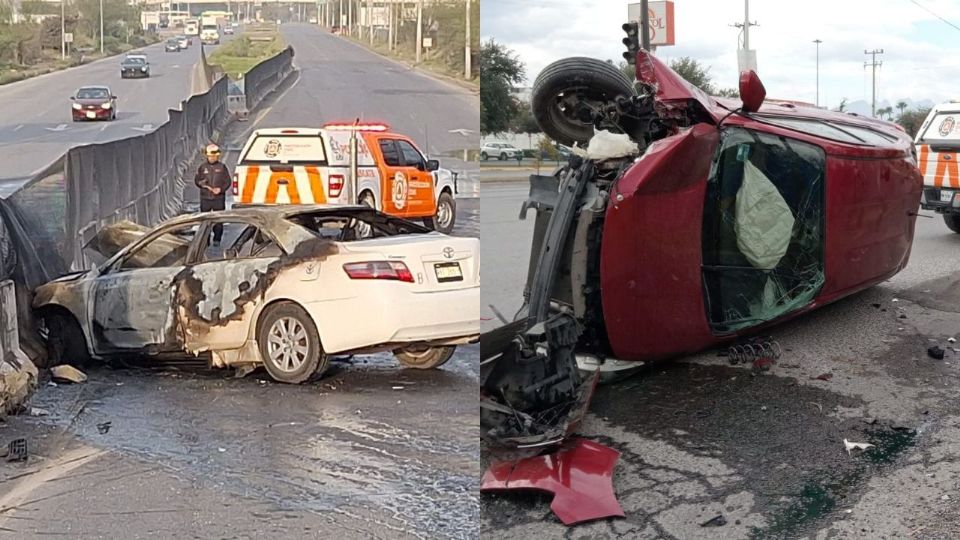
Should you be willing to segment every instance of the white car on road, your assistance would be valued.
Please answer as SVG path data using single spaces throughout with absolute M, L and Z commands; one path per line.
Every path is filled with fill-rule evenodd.
M 479 239 L 450 237 L 366 207 L 266 206 L 175 218 L 152 230 L 140 230 L 99 268 L 63 277 L 37 288 L 33 305 L 43 321 L 52 363 L 129 355 L 200 356 L 216 367 L 235 367 L 244 372 L 262 364 L 274 379 L 296 384 L 323 374 L 331 356 L 392 351 L 403 367 L 437 368 L 451 357 L 457 345 L 475 342 L 479 336 Z M 222 227 L 222 244 L 210 238 Z M 99 240 L 101 253 L 111 251 Z
M 509 143 L 499 143 L 495 142 L 493 143 L 483 144 L 481 148 L 481 159 L 485 161 L 493 157 L 501 160 L 516 159 L 517 155 L 523 152 Z

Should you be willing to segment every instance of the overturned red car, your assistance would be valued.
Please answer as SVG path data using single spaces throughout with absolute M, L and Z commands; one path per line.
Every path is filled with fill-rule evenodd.
M 923 184 L 910 136 L 893 123 L 829 111 L 799 103 L 766 99 L 764 86 L 753 71 L 741 74 L 739 101 L 708 96 L 644 50 L 635 50 L 636 84 L 626 79 L 613 65 L 589 58 L 565 58 L 545 68 L 534 84 L 531 106 L 543 132 L 563 145 L 588 145 L 552 176 L 531 176 L 530 196 L 521 211 L 537 210 L 524 307 L 515 321 L 481 336 L 481 425 L 486 438 L 515 445 L 544 445 L 561 440 L 587 403 L 597 376 L 582 368 L 663 360 L 732 342 L 884 281 L 907 266 Z

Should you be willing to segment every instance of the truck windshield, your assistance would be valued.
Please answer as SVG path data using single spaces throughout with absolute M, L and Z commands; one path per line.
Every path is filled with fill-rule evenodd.
M 319 135 L 258 135 L 248 149 L 241 161 L 245 163 L 295 163 L 326 164 L 326 157 L 323 142 Z

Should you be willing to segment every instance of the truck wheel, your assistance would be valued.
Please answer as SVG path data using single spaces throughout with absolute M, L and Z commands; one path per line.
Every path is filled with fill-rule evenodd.
M 445 191 L 440 194 L 437 204 L 437 213 L 432 219 L 432 229 L 445 234 L 450 234 L 454 228 L 456 219 L 456 201 L 449 192 Z
M 944 221 L 947 226 L 952 232 L 960 234 L 960 214 L 943 214 Z
M 323 352 L 317 330 L 310 316 L 300 307 L 291 303 L 280 303 L 269 307 L 262 316 L 258 325 L 257 340 L 262 360 L 266 369 L 273 379 L 285 383 L 298 384 L 322 375 L 329 366 L 329 357 Z
M 448 361 L 456 350 L 456 346 L 425 347 L 427 346 L 410 346 L 403 349 L 398 349 L 393 352 L 395 356 L 404 368 L 421 369 L 431 369 L 439 367 Z
M 575 143 L 585 144 L 594 135 L 594 125 L 588 120 L 583 119 L 580 115 L 585 109 L 594 109 L 621 96 L 635 96 L 634 85 L 620 71 L 617 67 L 597 59 L 584 57 L 572 57 L 557 61 L 544 68 L 534 82 L 531 97 L 531 106 L 537 123 L 548 137 L 566 146 L 571 146 Z

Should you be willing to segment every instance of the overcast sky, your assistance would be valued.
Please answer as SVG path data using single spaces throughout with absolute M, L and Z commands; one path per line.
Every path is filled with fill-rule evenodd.
M 864 68 L 864 50 L 884 49 L 883 64 L 877 71 L 877 99 L 893 101 L 904 98 L 933 100 L 960 99 L 960 31 L 923 9 L 924 7 L 960 27 L 960 0 L 808 0 L 804 1 L 751 0 L 749 17 L 760 25 L 750 29 L 750 46 L 757 51 L 759 73 L 770 97 L 815 101 L 816 48 L 813 39 L 824 40 L 820 47 L 820 102 L 834 108 L 844 96 L 851 101 L 870 98 L 870 70 Z M 526 65 L 529 84 L 548 63 L 567 56 L 588 56 L 619 61 L 623 52 L 621 24 L 627 20 L 627 2 L 612 0 L 482 0 L 481 32 L 484 39 L 493 38 L 514 50 Z M 737 82 L 736 50 L 740 30 L 729 25 L 744 20 L 744 0 L 675 0 L 675 46 L 658 48 L 657 55 L 665 59 L 689 55 L 711 67 L 710 73 L 717 87 L 735 87 Z

